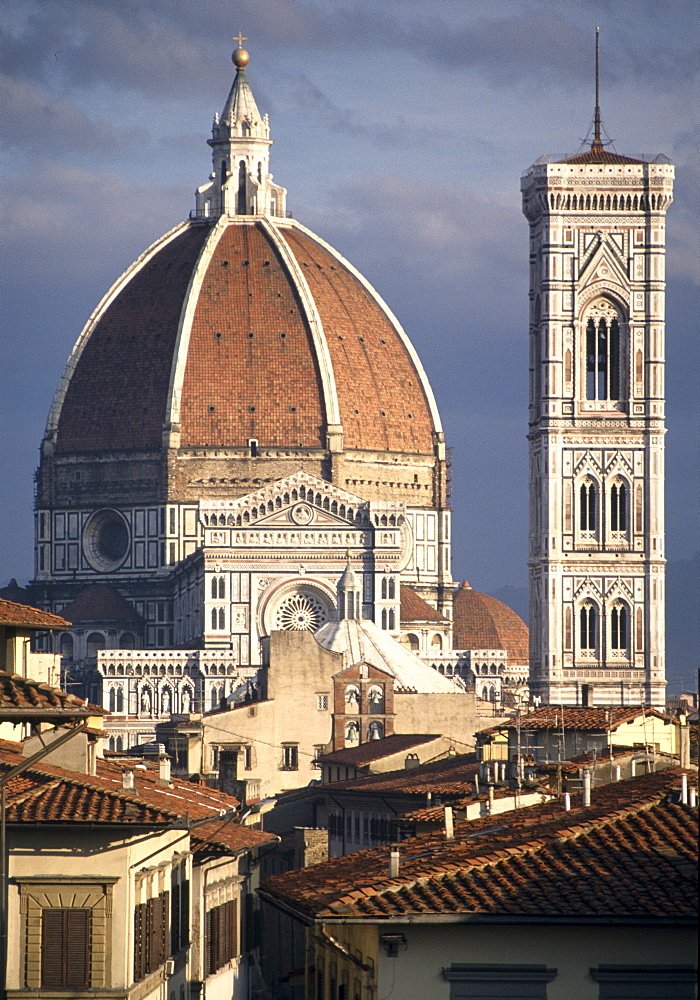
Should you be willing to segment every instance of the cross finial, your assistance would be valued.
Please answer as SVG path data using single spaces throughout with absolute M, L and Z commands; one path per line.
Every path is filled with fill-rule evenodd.
M 238 48 L 242 47 L 243 42 L 249 39 L 241 35 L 243 34 L 239 30 L 239 34 L 240 35 L 232 37 L 234 41 L 238 42 Z

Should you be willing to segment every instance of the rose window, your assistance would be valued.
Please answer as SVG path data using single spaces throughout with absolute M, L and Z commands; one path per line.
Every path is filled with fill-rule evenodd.
M 282 602 L 276 612 L 276 627 L 283 630 L 301 630 L 316 631 L 328 618 L 326 609 L 319 599 L 307 593 L 297 593 L 291 595 Z

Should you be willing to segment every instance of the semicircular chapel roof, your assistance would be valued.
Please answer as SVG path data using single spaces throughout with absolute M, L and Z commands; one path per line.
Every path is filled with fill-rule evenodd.
M 362 662 L 376 667 L 394 676 L 394 690 L 399 692 L 416 693 L 455 693 L 463 691 L 463 687 L 455 680 L 441 674 L 432 667 L 426 664 L 414 653 L 403 646 L 388 632 L 380 628 L 371 620 L 344 619 L 325 623 L 314 635 L 317 641 L 325 648 L 344 655 L 347 667 Z
M 59 453 L 160 449 L 164 427 L 179 432 L 181 448 L 247 447 L 252 438 L 261 447 L 325 448 L 328 428 L 342 425 L 345 449 L 431 454 L 439 419 L 430 386 L 412 345 L 388 307 L 351 265 L 320 239 L 291 219 L 222 217 L 217 222 L 187 221 L 160 239 L 127 270 L 102 301 L 77 342 L 52 407 L 47 430 Z
M 465 581 L 453 594 L 453 644 L 455 649 L 475 649 L 506 650 L 511 664 L 529 664 L 529 633 L 527 625 L 511 608 L 496 598 L 472 589 Z

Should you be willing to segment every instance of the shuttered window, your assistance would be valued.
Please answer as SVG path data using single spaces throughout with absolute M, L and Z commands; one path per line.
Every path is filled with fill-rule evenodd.
M 90 909 L 61 909 L 43 909 L 42 916 L 41 984 L 43 989 L 84 989 L 89 987 L 90 964 L 89 959 L 90 939 Z
M 189 881 L 185 878 L 186 870 L 183 862 L 172 872 L 171 891 L 172 906 L 171 915 L 171 951 L 174 955 L 189 943 Z
M 134 912 L 134 981 L 138 981 L 161 966 L 168 956 L 169 917 L 169 892 L 164 892 L 157 897 L 151 898 L 145 903 L 136 905 Z
M 237 939 L 237 902 L 232 900 L 208 911 L 206 918 L 206 956 L 207 974 L 211 975 L 221 968 L 234 958 L 238 954 Z

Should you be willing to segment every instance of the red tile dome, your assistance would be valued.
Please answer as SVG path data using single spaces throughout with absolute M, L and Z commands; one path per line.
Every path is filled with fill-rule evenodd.
M 529 663 L 529 632 L 527 626 L 517 614 L 504 603 L 491 596 L 472 589 L 466 581 L 453 594 L 453 647 L 460 650 L 475 649 L 507 650 L 510 666 Z
M 161 449 L 164 429 L 178 433 L 180 448 L 246 448 L 252 439 L 262 448 L 326 449 L 329 432 L 343 431 L 343 449 L 431 455 L 440 424 L 430 386 L 408 338 L 376 292 L 340 255 L 296 222 L 274 218 L 221 218 L 217 221 L 187 221 L 155 243 L 116 283 L 91 319 L 75 347 L 54 403 L 47 431 L 58 453 Z

